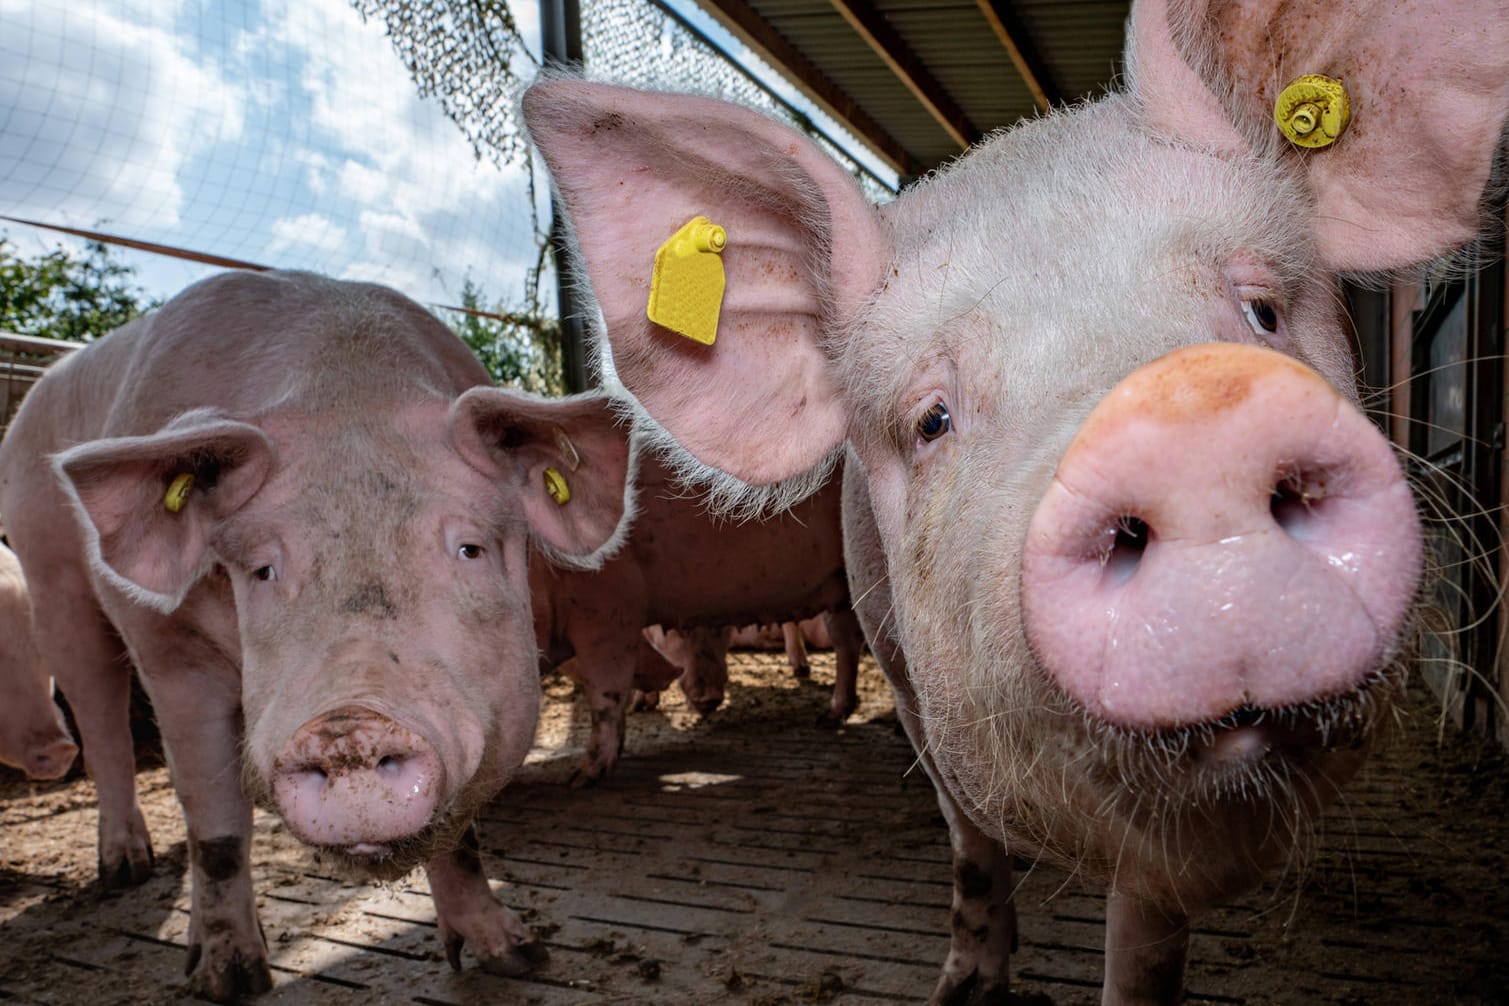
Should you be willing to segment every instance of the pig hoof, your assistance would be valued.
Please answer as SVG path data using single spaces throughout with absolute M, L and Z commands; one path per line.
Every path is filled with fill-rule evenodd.
M 141 885 L 151 878 L 156 860 L 149 842 L 142 847 L 129 850 L 121 858 L 109 863 L 102 855 L 98 860 L 98 868 L 100 881 L 105 890 L 117 890 Z
M 816 718 L 816 726 L 821 729 L 836 730 L 843 726 L 848 715 L 828 708 Z
M 572 775 L 569 781 L 569 787 L 573 789 L 582 789 L 594 787 L 602 781 L 606 774 L 606 769 L 596 769 L 589 767 L 583 767 L 577 769 Z
M 979 972 L 971 972 L 966 978 L 956 984 L 945 979 L 941 981 L 929 1001 L 929 1006 L 1025 1006 L 1042 1000 L 1038 997 L 1019 997 L 1011 994 L 1005 983 L 981 979 Z
M 808 679 L 811 675 L 811 669 L 809 665 L 804 664 L 799 666 L 794 667 L 792 672 L 794 677 L 800 679 Z
M 509 947 L 503 954 L 479 958 L 479 967 L 485 972 L 504 977 L 522 977 L 548 962 L 550 954 L 544 944 L 535 940 Z M 446 959 L 454 972 L 462 970 L 461 951 L 465 943 L 465 938 L 457 934 L 445 940 Z
M 204 961 L 202 944 L 195 943 L 190 946 L 186 973 L 189 977 L 191 989 L 197 996 L 217 1002 L 231 1002 L 245 996 L 253 996 L 269 991 L 272 987 L 271 973 L 265 955 L 260 953 L 244 955 L 240 948 L 232 950 L 229 959 L 222 962 Z
M 513 946 L 505 953 L 496 957 L 480 959 L 479 964 L 481 969 L 488 973 L 505 977 L 522 977 L 547 963 L 549 959 L 548 949 L 538 940 Z

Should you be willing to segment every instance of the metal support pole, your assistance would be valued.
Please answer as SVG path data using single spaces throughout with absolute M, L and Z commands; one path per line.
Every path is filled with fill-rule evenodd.
M 598 384 L 598 376 L 588 368 L 583 305 L 571 281 L 579 265 L 566 239 L 565 222 L 559 206 L 553 200 L 550 239 L 556 268 L 557 302 L 561 325 L 563 378 L 568 393 L 581 391 Z M 543 53 L 547 66 L 578 70 L 583 64 L 579 1 L 575 0 L 540 0 Z

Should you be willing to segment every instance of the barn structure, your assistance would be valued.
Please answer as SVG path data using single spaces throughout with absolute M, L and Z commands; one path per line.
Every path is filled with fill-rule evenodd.
M 833 675 L 833 657 L 819 654 L 811 683 L 792 678 L 774 654 L 737 654 L 728 705 L 705 720 L 670 692 L 657 712 L 635 714 L 621 767 L 600 789 L 575 791 L 565 784 L 586 740 L 587 713 L 564 679 L 547 680 L 547 711 L 522 779 L 487 807 L 480 831 L 493 888 L 545 938 L 552 964 L 526 979 L 448 970 L 422 873 L 381 889 L 352 883 L 311 858 L 273 816 L 258 811 L 254 858 L 258 900 L 276 978 L 266 1002 L 867 1003 L 924 1001 L 948 947 L 950 850 L 929 784 L 897 729 L 888 691 L 867 659 L 858 713 L 836 734 L 811 729 Z M 1434 641 L 1393 741 L 1327 819 L 1308 857 L 1248 897 L 1200 922 L 1192 947 L 1187 1002 L 1245 1004 L 1489 1004 L 1509 1002 L 1509 719 L 1499 698 L 1509 686 L 1503 609 L 1506 271 L 1497 242 L 1465 262 L 1388 289 L 1346 289 L 1371 414 L 1401 449 L 1439 514 L 1440 600 L 1457 628 Z M 539 0 L 544 55 L 557 63 L 585 62 L 594 75 L 646 84 L 702 79 L 717 64 L 719 88 L 810 130 L 882 197 L 947 162 L 990 131 L 1096 93 L 1116 81 L 1128 3 L 1106 0 Z M 0 1001 L 93 1005 L 182 1000 L 188 902 L 185 835 L 167 771 L 146 739 L 139 783 L 159 858 L 154 878 L 137 891 L 103 893 L 93 884 L 95 808 L 87 779 L 35 785 L 0 767 Z M 1021 863 L 1022 946 L 1013 963 L 1020 1003 L 1098 1003 L 1104 898 L 1058 871 Z M 17 333 L 0 333 L 4 417 L 64 346 Z M 568 387 L 592 384 L 570 285 L 557 292 Z M 101 239 L 123 236 L 107 222 L 30 216 L 30 223 L 82 227 Z M 281 264 L 234 248 L 246 266 Z

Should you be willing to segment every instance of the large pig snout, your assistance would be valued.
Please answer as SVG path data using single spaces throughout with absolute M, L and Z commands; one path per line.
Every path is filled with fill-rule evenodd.
M 392 719 L 359 706 L 346 706 L 318 715 L 297 730 L 274 761 L 272 788 L 277 808 L 292 832 L 300 839 L 314 845 L 341 847 L 358 854 L 381 852 L 380 847 L 418 834 L 430 823 L 443 789 L 444 771 L 438 754 L 421 737 Z
M 1358 410 L 1308 367 L 1276 351 L 1235 344 L 1207 344 L 1179 350 L 1131 373 L 1098 404 L 1075 435 L 1030 523 L 1021 568 L 1022 607 L 1028 638 L 1050 678 L 1091 714 L 1110 724 L 1131 729 L 1157 729 L 1214 721 L 1242 707 L 1279 708 L 1352 692 L 1392 658 L 1417 589 L 1421 563 L 1421 532 L 1410 492 L 1387 441 Z

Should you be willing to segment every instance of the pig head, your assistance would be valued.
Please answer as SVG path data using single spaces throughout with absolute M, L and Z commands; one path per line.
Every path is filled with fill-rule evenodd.
M 1126 89 L 1003 131 L 878 210 L 867 205 L 848 176 L 797 133 L 728 104 L 554 79 L 527 93 L 524 111 L 567 207 L 603 314 L 606 367 L 661 438 L 730 507 L 756 508 L 801 492 L 846 450 L 845 525 L 852 593 L 953 831 L 957 877 L 953 944 L 934 1001 L 1001 993 L 1014 929 L 1005 852 L 1057 862 L 1110 888 L 1106 1001 L 1168 1001 L 1178 996 L 1187 915 L 1256 883 L 1261 868 L 1301 848 L 1320 808 L 1355 769 L 1402 677 L 1423 552 L 1411 496 L 1387 444 L 1359 413 L 1336 275 L 1387 272 L 1450 252 L 1475 238 L 1509 109 L 1509 12 L 1502 3 L 1327 4 L 1139 2 L 1129 23 Z M 725 290 L 714 344 L 696 343 L 647 320 L 646 305 L 656 248 L 697 214 L 725 227 Z M 1286 85 L 1309 73 L 1339 79 L 1350 98 L 1350 124 L 1329 147 L 1296 147 L 1279 131 L 1274 112 L 1295 121 Z

